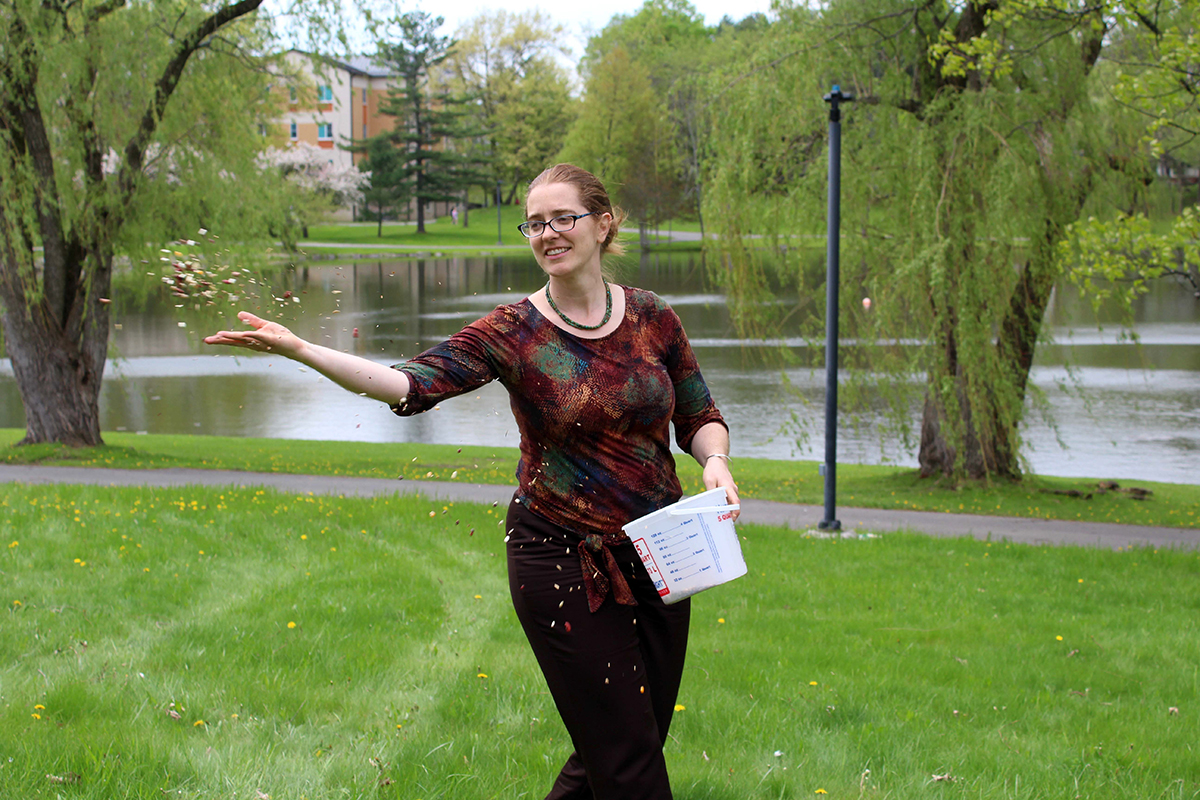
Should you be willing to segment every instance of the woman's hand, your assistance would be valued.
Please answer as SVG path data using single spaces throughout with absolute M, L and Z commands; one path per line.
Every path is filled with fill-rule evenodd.
M 703 480 L 706 490 L 725 488 L 728 505 L 734 505 L 740 504 L 737 486 L 733 478 L 726 459 L 718 457 L 707 458 L 703 471 Z M 736 522 L 740 514 L 740 509 L 732 512 L 732 518 Z
M 205 344 L 240 347 L 257 352 L 268 352 L 278 354 L 295 360 L 308 344 L 282 325 L 262 319 L 248 312 L 243 311 L 238 314 L 238 319 L 250 326 L 252 330 L 236 331 L 221 331 L 204 339 Z

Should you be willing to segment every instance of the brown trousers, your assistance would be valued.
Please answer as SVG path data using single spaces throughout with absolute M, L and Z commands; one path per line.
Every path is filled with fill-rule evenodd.
M 594 614 L 589 611 L 577 548 L 579 536 L 551 523 L 514 501 L 507 515 L 509 582 L 514 606 L 574 747 L 546 800 L 671 800 L 672 796 L 662 750 L 677 699 L 684 664 L 690 617 L 690 601 L 663 605 L 631 542 L 611 548 L 637 601 L 637 606 L 618 605 L 611 594 Z

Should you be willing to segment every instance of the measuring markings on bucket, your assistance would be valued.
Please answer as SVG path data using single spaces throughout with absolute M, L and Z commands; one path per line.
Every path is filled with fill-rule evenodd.
M 670 590 L 657 565 L 650 548 L 645 539 L 636 539 L 633 543 L 642 561 L 660 596 L 665 596 L 669 594 Z

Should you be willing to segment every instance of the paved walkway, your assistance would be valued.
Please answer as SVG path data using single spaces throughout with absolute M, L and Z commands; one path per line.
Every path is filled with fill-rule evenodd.
M 287 492 L 359 496 L 420 493 L 433 498 L 464 502 L 507 503 L 512 496 L 513 486 L 437 481 L 419 481 L 188 469 L 132 470 L 93 468 L 0 465 L 0 483 L 17 482 L 27 484 L 69 483 L 105 486 L 216 486 L 267 487 Z M 895 510 L 840 508 L 836 511 L 845 533 L 881 533 L 898 530 L 912 530 L 939 537 L 971 536 L 978 539 L 1034 544 L 1095 546 L 1109 548 L 1136 546 L 1200 548 L 1200 530 L 1188 529 Z M 824 516 L 823 507 L 747 499 L 742 504 L 741 522 L 776 526 L 823 535 L 815 529 Z

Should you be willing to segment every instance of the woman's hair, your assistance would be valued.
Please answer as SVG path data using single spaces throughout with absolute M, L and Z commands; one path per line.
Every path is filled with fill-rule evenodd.
M 624 246 L 617 240 L 620 226 L 627 216 L 623 210 L 612 205 L 603 183 L 593 174 L 579 167 L 570 164 L 560 163 L 545 170 L 532 180 L 527 189 L 531 190 L 542 185 L 560 183 L 572 185 L 578 190 L 584 207 L 587 212 L 600 214 L 607 213 L 611 215 L 612 221 L 607 237 L 601 245 L 601 255 L 623 255 Z

